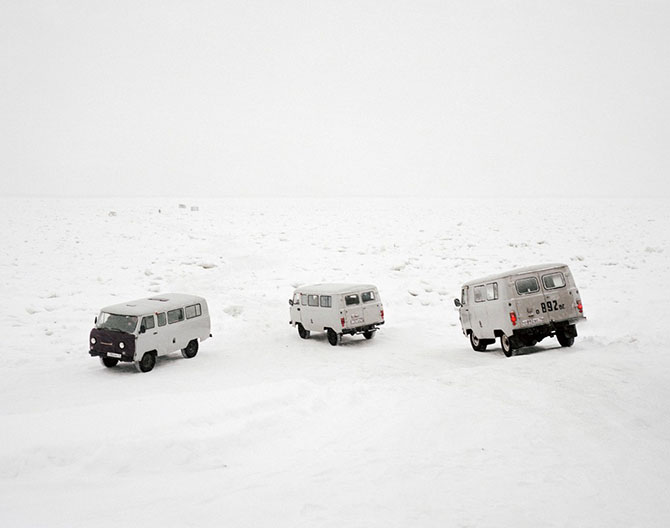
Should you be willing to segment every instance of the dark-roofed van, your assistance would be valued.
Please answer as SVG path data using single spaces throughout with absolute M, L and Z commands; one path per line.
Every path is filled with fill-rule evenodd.
M 153 369 L 157 357 L 180 350 L 184 358 L 192 358 L 197 354 L 200 342 L 212 336 L 207 303 L 204 298 L 192 295 L 169 293 L 104 307 L 96 318 L 95 327 L 91 330 L 89 340 L 89 355 L 99 357 L 104 366 L 111 368 L 121 362 L 133 362 L 139 372 L 148 372 Z

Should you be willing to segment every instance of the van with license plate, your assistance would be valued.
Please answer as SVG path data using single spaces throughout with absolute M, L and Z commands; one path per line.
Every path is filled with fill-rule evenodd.
M 207 303 L 204 298 L 192 295 L 169 293 L 104 307 L 95 320 L 95 327 L 91 330 L 89 338 L 89 354 L 94 357 L 99 357 L 104 367 L 113 368 L 120 362 L 133 362 L 139 372 L 149 372 L 154 368 L 157 357 L 180 350 L 184 358 L 192 358 L 197 354 L 200 342 L 210 337 L 210 320 Z
M 366 340 L 372 339 L 379 326 L 384 324 L 384 311 L 378 290 L 373 284 L 334 284 L 316 284 L 299 287 L 294 290 L 293 297 L 289 299 L 290 311 L 290 324 L 297 328 L 299 336 L 304 339 L 309 338 L 311 332 L 326 332 L 330 344 L 336 346 L 340 344 L 343 335 L 363 334 Z
M 547 337 L 556 337 L 562 347 L 571 347 L 577 334 L 576 324 L 585 319 L 581 297 L 569 268 L 564 264 L 547 264 L 517 269 L 467 282 L 462 286 L 460 299 L 453 300 L 458 308 L 463 334 L 468 337 L 474 351 L 483 351 L 499 337 L 504 356 L 510 357 L 516 349 L 526 346 L 532 346 Z

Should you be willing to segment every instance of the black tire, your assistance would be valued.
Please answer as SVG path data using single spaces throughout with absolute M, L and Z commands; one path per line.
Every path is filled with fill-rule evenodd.
M 510 357 L 513 355 L 514 349 L 510 340 L 509 337 L 504 334 L 501 334 L 500 339 L 501 346 L 504 354 L 506 357 Z
M 327 332 L 328 342 L 333 346 L 337 346 L 340 344 L 341 340 L 341 335 L 337 334 L 335 331 L 328 327 Z
M 366 330 L 368 331 L 364 331 L 363 334 L 366 340 L 369 340 L 373 338 L 376 332 L 376 330 Z
M 143 355 L 140 361 L 135 361 L 135 366 L 138 371 L 143 373 L 150 372 L 154 367 L 156 363 L 156 356 L 155 352 L 147 352 L 143 354 Z
M 574 343 L 575 337 L 566 335 L 563 331 L 559 331 L 556 335 L 557 339 L 559 343 L 562 347 L 571 347 Z
M 100 359 L 102 364 L 106 367 L 108 368 L 112 368 L 116 366 L 118 364 L 119 360 L 115 358 L 105 357 L 101 357 Z
M 474 350 L 480 352 L 486 351 L 487 345 L 488 343 L 484 340 L 477 338 L 473 332 L 470 332 L 470 342 L 473 349 Z
M 193 339 L 195 340 L 191 340 L 185 348 L 181 350 L 182 356 L 185 358 L 192 358 L 196 356 L 199 347 L 197 339 Z
M 308 339 L 310 336 L 310 331 L 306 330 L 302 324 L 298 323 L 297 327 L 299 336 L 303 339 Z

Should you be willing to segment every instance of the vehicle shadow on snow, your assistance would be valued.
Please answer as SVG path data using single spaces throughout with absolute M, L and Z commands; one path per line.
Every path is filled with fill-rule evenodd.
M 99 366 L 105 371 L 112 375 L 145 374 L 147 374 L 138 371 L 133 362 L 121 362 L 111 368 L 107 368 L 101 365 Z M 171 364 L 188 360 L 180 355 L 182 354 L 175 354 L 173 355 L 157 356 L 155 365 L 152 371 L 157 369 L 169 367 Z
M 343 336 L 341 342 L 338 346 L 332 346 L 328 341 L 327 333 L 315 333 L 310 335 L 307 341 L 313 341 L 322 343 L 329 348 L 337 349 L 342 347 L 346 348 L 354 346 L 368 346 L 374 344 L 375 338 L 368 340 L 361 335 L 351 336 Z
M 519 349 L 515 349 L 512 357 L 531 355 L 558 350 L 562 350 L 564 347 L 557 345 L 538 346 L 527 346 Z M 505 358 L 502 348 L 498 346 L 494 348 L 489 348 L 483 351 L 473 351 L 476 353 L 485 356 L 488 354 L 493 354 Z
M 514 350 L 513 356 L 522 356 L 531 355 L 544 352 L 548 352 L 563 349 L 563 347 L 559 345 L 549 345 L 547 346 L 529 346 Z M 499 349 L 495 350 L 504 356 L 502 349 L 498 348 Z

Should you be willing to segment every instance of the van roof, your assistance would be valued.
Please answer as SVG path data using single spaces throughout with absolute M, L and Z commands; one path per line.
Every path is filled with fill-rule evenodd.
M 465 286 L 471 286 L 474 284 L 479 284 L 486 282 L 511 276 L 534 272 L 544 271 L 552 269 L 568 267 L 566 264 L 558 263 L 551 263 L 549 264 L 543 264 L 519 268 L 496 274 L 468 281 L 462 285 Z
M 295 289 L 293 292 L 319 294 L 342 294 L 366 290 L 377 290 L 376 286 L 371 284 L 349 283 L 321 283 L 315 284 L 301 286 Z
M 176 293 L 166 293 L 164 294 L 157 294 L 150 297 L 108 306 L 101 309 L 104 312 L 120 315 L 132 315 L 137 316 L 160 312 L 200 302 L 204 302 L 204 298 L 192 295 Z

